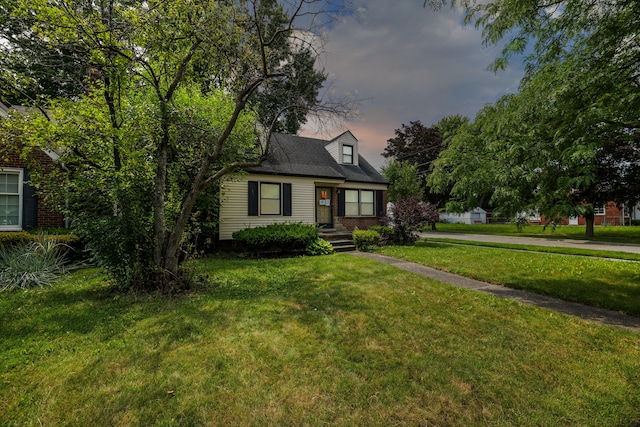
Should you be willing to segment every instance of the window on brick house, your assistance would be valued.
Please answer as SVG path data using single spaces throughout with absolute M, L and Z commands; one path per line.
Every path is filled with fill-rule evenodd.
M 22 170 L 18 169 L 14 170 L 8 169 L 4 169 L 0 171 L 0 230 L 21 230 L 22 222 Z
M 601 216 L 605 215 L 605 207 L 604 205 L 602 206 L 595 206 L 594 209 L 594 213 L 595 215 L 599 215 Z
M 374 190 L 345 190 L 345 195 L 344 212 L 345 216 L 375 216 L 375 207 Z
M 368 190 L 360 190 L 360 216 L 375 216 L 374 203 L 374 191 Z

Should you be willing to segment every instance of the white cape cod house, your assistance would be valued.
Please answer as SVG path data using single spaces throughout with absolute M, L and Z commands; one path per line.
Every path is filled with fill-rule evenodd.
M 363 229 L 380 224 L 386 215 L 386 203 L 388 182 L 359 154 L 358 141 L 349 130 L 330 141 L 285 134 L 272 134 L 270 157 L 258 167 L 247 169 L 245 174 L 236 179 L 224 182 L 221 191 L 219 238 L 223 241 L 232 239 L 232 232 L 246 228 L 262 226 L 277 222 L 289 222 L 316 223 L 325 227 L 351 231 L 356 227 Z

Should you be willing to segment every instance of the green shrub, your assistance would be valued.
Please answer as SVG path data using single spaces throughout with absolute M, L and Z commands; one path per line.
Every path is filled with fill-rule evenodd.
M 25 244 L 31 242 L 41 242 L 45 240 L 63 245 L 67 248 L 65 255 L 68 261 L 76 261 L 81 260 L 85 257 L 85 253 L 81 239 L 74 234 L 69 233 L 69 229 L 61 229 L 56 233 L 52 234 L 47 231 L 40 229 L 37 233 L 33 230 L 28 231 L 8 232 L 0 232 L 0 247 L 11 247 L 17 245 Z
M 526 217 L 524 216 L 515 216 L 511 221 L 512 223 L 516 225 L 518 233 L 521 233 L 526 225 L 528 225 L 528 221 Z
M 0 247 L 0 290 L 35 287 L 36 286 L 43 287 L 51 284 L 64 272 L 65 256 L 65 245 L 48 238 L 41 236 L 39 240 L 25 241 Z
M 0 232 L 0 247 L 4 247 L 26 242 L 33 241 L 34 235 L 28 233 L 24 231 L 19 231 L 17 232 Z
M 377 231 L 371 230 L 355 230 L 353 233 L 353 240 L 354 244 L 358 250 L 366 251 L 373 247 L 378 246 L 380 243 L 381 235 Z
M 374 231 L 380 234 L 380 240 L 379 245 L 383 246 L 389 244 L 396 242 L 394 237 L 395 233 L 393 228 L 388 226 L 381 226 L 377 225 L 375 226 L 371 226 L 368 230 Z
M 635 220 L 631 220 L 630 225 L 635 226 L 640 226 L 640 219 L 633 219 Z
M 327 241 L 318 237 L 315 241 L 308 245 L 305 251 L 307 255 L 315 256 L 318 255 L 326 255 L 330 254 L 334 252 L 333 246 Z
M 245 229 L 234 232 L 232 236 L 245 250 L 256 255 L 267 252 L 288 254 L 300 252 L 304 252 L 308 246 L 317 240 L 317 227 L 311 224 L 293 223 L 276 223 L 265 226 Z

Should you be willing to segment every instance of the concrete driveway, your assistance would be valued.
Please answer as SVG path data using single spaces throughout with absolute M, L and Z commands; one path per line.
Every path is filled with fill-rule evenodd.
M 421 237 L 427 238 L 442 238 L 466 241 L 515 244 L 573 248 L 623 252 L 640 254 L 640 244 L 631 244 L 613 243 L 577 240 L 557 238 L 537 238 L 489 235 L 454 233 L 432 232 L 421 233 Z

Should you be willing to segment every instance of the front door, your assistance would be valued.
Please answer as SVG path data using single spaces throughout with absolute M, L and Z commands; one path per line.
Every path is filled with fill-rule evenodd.
M 327 187 L 316 187 L 316 221 L 319 225 L 331 228 L 333 227 L 332 202 L 332 189 Z

